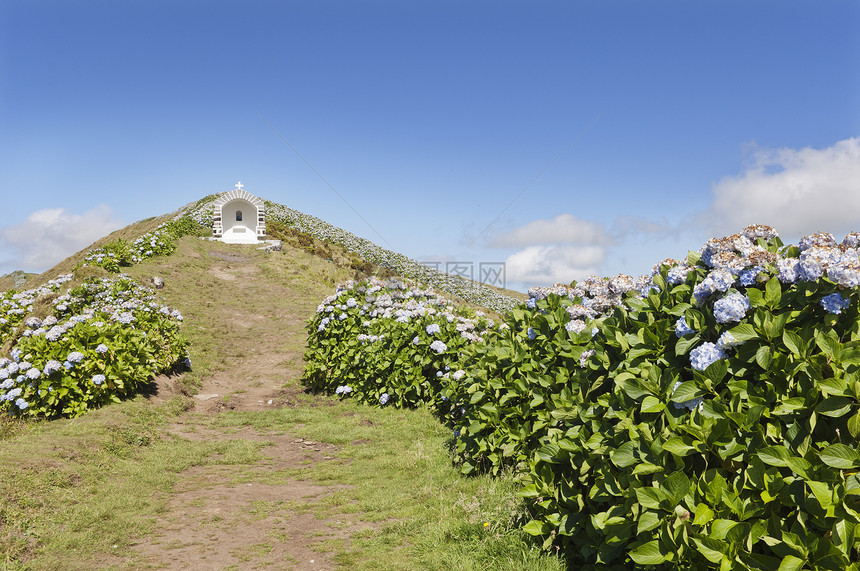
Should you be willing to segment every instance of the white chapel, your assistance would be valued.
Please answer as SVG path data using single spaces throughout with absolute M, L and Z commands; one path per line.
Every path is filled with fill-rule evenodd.
M 266 239 L 265 215 L 264 201 L 244 190 L 242 183 L 238 182 L 234 189 L 221 195 L 213 204 L 213 238 L 228 243 L 256 243 Z

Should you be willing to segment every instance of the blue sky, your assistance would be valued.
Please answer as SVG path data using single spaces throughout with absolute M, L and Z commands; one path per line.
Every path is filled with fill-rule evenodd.
M 629 1 L 548 2 L 244 1 L 5 1 L 0 6 L 0 178 L 3 182 L 4 219 L 0 223 L 0 274 L 19 268 L 38 272 L 117 227 L 171 210 L 242 181 L 248 191 L 318 217 L 417 259 L 507 263 L 508 282 L 515 287 L 579 279 L 589 274 L 644 273 L 665 256 L 680 257 L 709 238 L 737 232 L 747 223 L 773 224 L 789 240 L 820 230 L 840 235 L 860 227 L 860 4 L 846 0 L 733 2 Z

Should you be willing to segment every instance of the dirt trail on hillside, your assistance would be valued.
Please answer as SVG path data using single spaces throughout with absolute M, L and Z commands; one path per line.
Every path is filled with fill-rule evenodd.
M 284 478 L 273 484 L 271 474 L 333 460 L 334 447 L 287 435 L 261 434 L 251 428 L 234 431 L 213 429 L 200 420 L 200 412 L 209 417 L 228 410 L 251 411 L 297 406 L 301 390 L 296 382 L 284 387 L 285 381 L 299 379 L 303 368 L 304 324 L 315 308 L 312 297 L 277 272 L 266 271 L 264 255 L 251 249 L 228 251 L 211 248 L 203 254 L 192 254 L 206 270 L 198 279 L 202 290 L 211 292 L 212 299 L 203 301 L 198 312 L 184 310 L 186 326 L 205 327 L 218 355 L 215 370 L 193 397 L 194 409 L 169 428 L 171 437 L 212 441 L 239 439 L 268 444 L 262 451 L 264 460 L 253 466 L 213 465 L 184 471 L 155 527 L 157 536 L 141 540 L 133 549 L 149 568 L 210 570 L 235 569 L 335 569 L 339 567 L 319 545 L 324 541 L 348 540 L 350 534 L 370 526 L 347 514 L 321 519 L 300 506 L 318 501 L 340 488 Z M 164 377 L 158 379 L 158 393 L 151 398 L 160 403 L 178 392 L 174 380 Z M 165 295 L 172 283 L 169 267 Z M 310 405 L 303 395 L 302 406 Z

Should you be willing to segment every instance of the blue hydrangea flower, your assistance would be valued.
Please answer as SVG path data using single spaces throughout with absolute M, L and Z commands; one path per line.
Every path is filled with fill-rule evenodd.
M 62 368 L 62 364 L 56 360 L 49 360 L 46 364 L 43 371 L 45 375 L 50 375 L 55 372 L 60 370 Z
M 760 266 L 753 266 L 742 271 L 739 276 L 739 281 L 742 286 L 747 287 L 755 285 L 758 274 L 762 272 L 764 268 Z
M 691 366 L 696 370 L 703 371 L 710 365 L 718 360 L 726 358 L 725 352 L 712 342 L 706 342 L 701 345 L 693 349 L 690 353 Z
M 447 350 L 447 345 L 439 340 L 435 340 L 430 344 L 430 348 L 439 355 Z
M 671 268 L 667 274 L 667 282 L 671 285 L 677 285 L 681 284 L 685 282 L 691 268 L 687 266 L 678 265 Z
M 796 266 L 798 271 L 798 279 L 805 281 L 817 281 L 824 273 L 823 269 L 817 261 L 813 259 L 801 259 Z
M 10 388 L 15 385 L 14 384 L 14 380 L 12 379 L 7 379 L 0 383 L 0 389 L 4 389 L 5 390 Z
M 536 302 L 535 298 L 529 298 L 526 303 L 527 308 L 530 309 L 535 309 L 536 307 Z
M 798 266 L 800 261 L 796 258 L 783 258 L 777 261 L 777 265 L 779 272 L 777 277 L 781 283 L 793 283 L 798 280 L 799 275 Z
M 27 409 L 26 408 L 30 405 L 23 398 L 19 398 L 15 401 L 15 405 L 21 410 Z
M 97 374 L 93 376 L 92 381 L 96 386 L 99 386 L 104 383 L 105 379 L 105 375 L 101 374 Z
M 689 326 L 683 316 L 677 320 L 675 328 L 675 333 L 678 338 L 682 337 L 686 335 L 696 333 L 696 331 Z
M 41 377 L 41 372 L 38 368 L 34 367 L 33 367 L 26 371 L 26 375 L 28 379 L 32 380 L 36 380 Z
M 714 307 L 714 315 L 718 323 L 739 322 L 745 315 L 746 311 L 750 309 L 750 303 L 747 296 L 736 293 L 732 293 L 715 302 Z
M 346 303 L 346 306 L 349 308 L 353 308 L 357 306 L 357 301 L 353 298 L 349 298 Z
M 58 341 L 66 331 L 64 327 L 58 325 L 54 325 L 46 334 L 46 337 L 49 341 L 54 342 Z
M 68 355 L 66 360 L 70 363 L 75 364 L 81 362 L 84 358 L 83 353 L 77 351 L 73 351 Z
M 717 343 L 717 346 L 724 351 L 733 348 L 742 344 L 742 342 L 737 340 L 730 332 L 726 331 L 720 337 Z
M 380 396 L 379 400 L 381 405 L 385 405 L 390 399 L 390 395 L 389 397 L 388 393 L 384 393 Z
M 432 335 L 441 331 L 440 327 L 437 323 L 433 323 L 426 326 L 425 330 L 428 335 Z
M 843 309 L 847 309 L 850 305 L 850 299 L 847 299 L 838 293 L 834 293 L 826 296 L 820 302 L 823 308 L 829 313 L 836 314 L 840 314 Z
M 694 287 L 693 294 L 696 305 L 700 305 L 712 294 L 718 291 L 722 292 L 726 291 L 731 287 L 735 280 L 735 276 L 731 274 L 728 270 L 721 268 L 711 271 L 705 279 Z
M 108 346 L 102 343 L 97 346 L 95 350 L 98 353 L 102 354 L 108 352 Z
M 528 339 L 532 340 L 536 339 L 537 335 L 535 331 L 530 327 L 529 326 L 527 333 Z

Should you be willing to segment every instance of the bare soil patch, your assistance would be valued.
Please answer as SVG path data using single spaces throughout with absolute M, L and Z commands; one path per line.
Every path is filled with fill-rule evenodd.
M 352 533 L 370 527 L 369 523 L 356 521 L 355 514 L 318 515 L 316 504 L 345 485 L 325 486 L 289 477 L 278 478 L 277 473 L 316 462 L 336 461 L 331 454 L 336 450 L 334 446 L 285 435 L 261 434 L 248 428 L 228 434 L 199 426 L 178 424 L 169 429 L 174 437 L 201 440 L 232 438 L 266 443 L 263 460 L 254 466 L 217 465 L 187 469 L 170 497 L 168 508 L 156 523 L 157 535 L 138 544 L 135 549 L 146 565 L 154 568 L 216 570 L 228 568 L 245 569 L 303 569 L 326 570 L 339 568 L 328 552 L 319 548 L 320 541 L 347 540 Z

